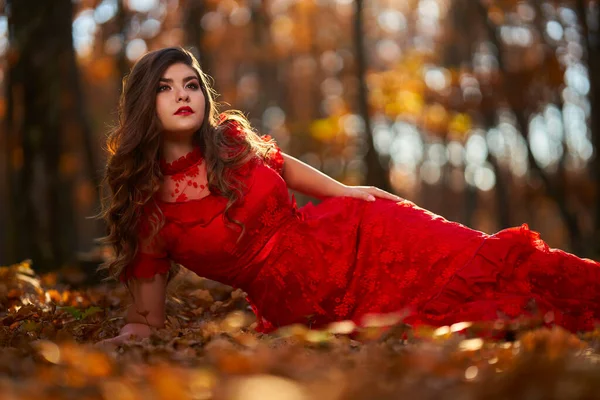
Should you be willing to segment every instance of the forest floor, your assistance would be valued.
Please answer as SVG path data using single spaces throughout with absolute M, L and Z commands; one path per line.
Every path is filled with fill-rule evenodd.
M 579 399 L 600 398 L 600 329 L 576 336 L 560 328 L 543 328 L 540 319 L 483 323 L 463 323 L 437 329 L 428 327 L 414 329 L 401 323 L 386 327 L 386 316 L 374 318 L 370 327 L 358 329 L 347 323 L 338 323 L 324 331 L 308 330 L 300 326 L 287 327 L 267 336 L 253 331 L 255 322 L 246 302 L 244 293 L 189 274 L 181 274 L 169 285 L 175 297 L 167 302 L 167 328 L 155 331 L 151 337 L 140 341 L 133 340 L 119 346 L 95 345 L 99 340 L 115 336 L 123 324 L 123 312 L 128 303 L 128 293 L 121 284 L 102 283 L 76 290 L 77 272 L 36 275 L 28 262 L 0 268 L 0 399 L 115 399 L 120 400 L 151 399 L 337 399 L 451 399 Z

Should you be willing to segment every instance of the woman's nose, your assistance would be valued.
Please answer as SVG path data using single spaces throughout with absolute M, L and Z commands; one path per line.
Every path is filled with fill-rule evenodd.
M 185 101 L 189 100 L 189 96 L 185 91 L 181 90 L 177 92 L 177 102 L 184 101 Z

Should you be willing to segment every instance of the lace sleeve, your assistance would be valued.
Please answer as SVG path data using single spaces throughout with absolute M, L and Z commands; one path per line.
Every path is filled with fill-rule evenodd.
M 263 156 L 265 164 L 282 175 L 284 166 L 284 159 L 280 148 L 273 138 L 269 135 L 259 136 L 263 141 L 268 142 L 273 146 L 268 153 Z
M 148 279 L 157 274 L 164 274 L 168 272 L 171 265 L 164 239 L 159 232 L 152 236 L 152 225 L 150 221 L 152 217 L 145 212 L 138 225 L 138 250 L 132 262 L 121 274 L 120 281 L 125 282 L 131 279 Z
M 280 175 L 282 175 L 284 166 L 284 159 L 280 148 L 274 138 L 270 135 L 257 135 L 258 138 L 264 142 L 270 144 L 270 149 L 262 154 L 259 154 L 259 158 L 264 162 L 264 164 L 276 171 Z M 227 120 L 225 115 L 221 114 L 221 123 L 228 124 L 229 129 L 224 132 L 232 139 L 234 140 L 243 140 L 242 137 L 247 134 L 235 120 Z M 235 145 L 233 151 L 235 154 Z

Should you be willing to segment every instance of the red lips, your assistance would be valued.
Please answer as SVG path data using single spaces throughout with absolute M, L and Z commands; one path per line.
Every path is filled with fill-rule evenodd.
M 184 107 L 180 107 L 174 114 L 175 115 L 188 115 L 194 113 L 194 111 L 188 106 L 182 106 Z

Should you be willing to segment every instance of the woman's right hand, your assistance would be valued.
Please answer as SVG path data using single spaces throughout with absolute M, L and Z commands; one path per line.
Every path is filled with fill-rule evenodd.
M 130 339 L 132 335 L 136 335 L 140 339 L 151 336 L 152 328 L 164 328 L 165 314 L 165 297 L 167 278 L 167 274 L 157 274 L 149 279 L 130 279 L 130 286 L 133 302 L 129 306 L 124 320 L 128 322 L 121 330 L 118 336 L 98 342 L 97 345 L 118 345 Z
M 117 345 L 121 344 L 126 341 L 131 339 L 133 335 L 137 336 L 139 340 L 150 336 L 151 332 L 151 329 L 148 325 L 140 323 L 128 323 L 121 329 L 119 335 L 115 337 L 103 340 L 96 343 L 96 345 Z

